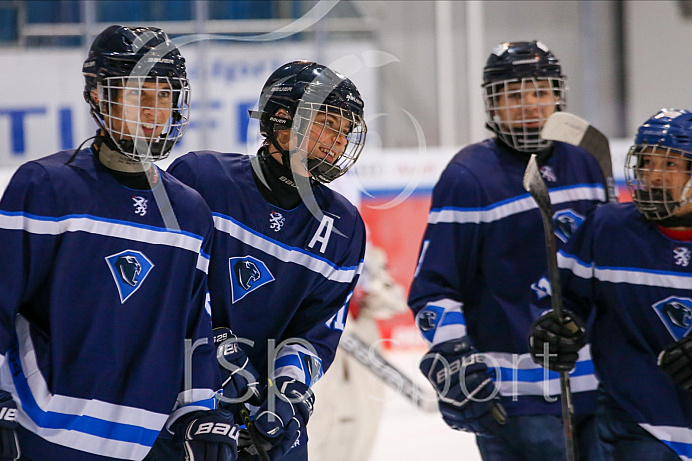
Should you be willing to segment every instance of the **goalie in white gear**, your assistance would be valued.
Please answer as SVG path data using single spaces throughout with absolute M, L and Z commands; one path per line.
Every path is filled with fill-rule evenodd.
M 311 420 L 311 442 L 308 446 L 310 459 L 337 461 L 368 460 L 374 445 L 385 400 L 385 385 L 383 381 L 344 350 L 339 349 L 330 370 L 313 388 L 321 405 L 316 405 Z M 370 345 L 375 344 L 381 339 L 377 321 L 390 318 L 407 310 L 404 288 L 392 279 L 387 269 L 387 256 L 384 250 L 367 241 L 363 270 L 350 302 L 348 319 L 343 333 L 354 335 Z M 360 206 L 360 193 L 348 174 L 329 185 Z

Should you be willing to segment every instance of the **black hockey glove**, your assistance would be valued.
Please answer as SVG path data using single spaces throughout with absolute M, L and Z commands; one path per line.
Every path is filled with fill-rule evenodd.
M 17 437 L 15 431 L 18 425 L 15 420 L 17 411 L 15 403 L 9 393 L 4 391 L 0 391 L 0 461 L 12 461 L 18 459 L 21 454 Z
M 541 316 L 532 326 L 529 341 L 530 354 L 534 362 L 553 371 L 567 372 L 573 369 L 578 359 L 578 351 L 585 345 L 585 330 L 581 321 L 572 313 L 563 311 L 561 320 L 552 309 L 544 312 Z
M 658 366 L 673 379 L 676 385 L 688 392 L 692 392 L 692 337 L 684 337 L 664 349 L 658 356 Z
M 238 449 L 237 449 L 239 429 L 234 420 L 231 413 L 223 410 L 212 410 L 208 411 L 196 411 L 182 417 L 174 425 L 176 437 L 182 440 L 184 445 L 185 461 L 235 461 L 238 457 Z
M 460 339 L 447 341 L 434 346 L 423 358 L 420 363 L 420 370 L 432 384 L 438 395 L 438 404 L 444 421 L 453 429 L 471 432 L 479 435 L 495 433 L 506 421 L 506 413 L 497 396 L 497 392 L 491 377 L 492 373 L 483 361 L 482 355 L 469 344 L 468 337 Z
M 259 407 L 262 401 L 259 383 L 259 375 L 238 343 L 234 334 L 227 328 L 214 328 L 214 342 L 217 347 L 217 359 L 219 363 L 223 385 L 223 395 L 220 399 L 220 406 L 231 410 L 236 414 L 240 404 L 248 403 Z
M 278 377 L 274 382 L 270 382 L 266 400 L 262 404 L 256 414 L 254 422 L 254 427 L 257 432 L 266 443 L 263 447 L 267 452 L 272 461 L 276 461 L 282 458 L 292 447 L 306 426 L 307 422 L 313 411 L 314 399 L 314 394 L 310 388 L 303 383 L 288 377 Z

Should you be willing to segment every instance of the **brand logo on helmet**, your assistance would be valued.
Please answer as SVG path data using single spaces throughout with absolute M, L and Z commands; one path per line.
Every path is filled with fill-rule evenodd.
M 540 60 L 539 59 L 537 56 L 536 58 L 520 60 L 513 61 L 512 64 L 513 65 L 533 64 L 534 63 Z
M 149 57 L 151 58 L 147 58 L 147 62 L 153 62 L 158 63 L 158 62 L 166 64 L 173 64 L 176 62 L 172 59 L 166 58 L 153 58 Z
M 95 65 L 95 61 L 88 61 L 83 64 L 83 67 L 93 67 Z
M 362 100 L 354 96 L 350 93 L 349 92 L 346 96 L 346 99 L 349 100 L 356 102 L 359 105 L 363 105 L 363 104 Z
M 692 299 L 686 298 L 670 297 L 656 303 L 652 306 L 657 314 L 664 324 L 669 333 L 677 340 L 681 339 L 689 333 L 692 329 Z
M 286 125 L 289 121 L 290 120 L 274 117 L 275 116 L 270 116 L 269 119 L 272 122 Z
M 270 89 L 271 92 L 289 92 L 293 90 L 293 86 L 275 86 Z
M 275 280 L 265 263 L 258 259 L 248 255 L 243 257 L 239 257 L 229 258 L 229 267 L 231 286 L 232 303 L 238 301 L 251 292 L 266 284 Z
M 144 254 L 138 251 L 130 250 L 125 251 L 109 256 L 105 258 L 116 284 L 122 304 L 136 291 L 140 288 L 144 280 L 150 272 L 154 265 L 148 259 Z

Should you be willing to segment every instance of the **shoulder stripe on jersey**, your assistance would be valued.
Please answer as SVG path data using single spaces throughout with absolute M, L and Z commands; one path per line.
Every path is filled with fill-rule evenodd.
M 535 202 L 529 194 L 522 195 L 498 202 L 482 208 L 472 208 L 444 207 L 431 210 L 428 217 L 428 224 L 451 223 L 488 223 L 500 220 L 507 217 L 538 208 Z M 551 203 L 555 204 L 583 200 L 598 200 L 605 201 L 605 193 L 603 186 L 599 185 L 575 185 L 550 190 Z
M 297 264 L 322 275 L 329 280 L 346 283 L 350 283 L 356 275 L 360 273 L 362 266 L 362 259 L 358 266 L 339 267 L 330 261 L 308 252 L 300 248 L 289 246 L 269 238 L 247 227 L 230 217 L 217 213 L 212 213 L 216 229 L 229 235 L 252 247 L 283 261 Z
M 688 461 L 692 461 L 692 429 L 684 427 L 666 426 L 656 426 L 643 423 L 639 425 L 668 446 L 680 456 L 682 460 Z
M 199 253 L 203 239 L 199 236 L 188 232 L 138 224 L 125 221 L 112 220 L 89 215 L 68 215 L 60 217 L 44 217 L 21 212 L 14 212 L 0 211 L 0 229 L 15 230 L 21 230 L 35 234 L 58 235 L 68 232 L 82 232 L 120 238 L 148 243 L 172 246 Z
M 125 459 L 141 459 L 147 454 L 165 423 L 168 415 L 149 411 L 140 408 L 118 405 L 102 401 L 51 394 L 43 376 L 38 367 L 28 321 L 18 315 L 16 326 L 19 343 L 18 349 L 13 349 L 8 352 L 7 360 L 2 369 L 3 383 L 11 383 L 8 387 L 18 405 L 17 421 L 30 431 L 53 443 L 95 454 Z M 13 376 L 9 371 L 10 367 L 21 372 Z
M 560 268 L 569 270 L 577 276 L 584 279 L 589 279 L 594 278 L 603 282 L 636 284 L 637 285 L 662 287 L 688 290 L 692 284 L 692 274 L 687 274 L 665 271 L 647 270 L 638 268 L 624 267 L 619 268 L 613 267 L 599 267 L 588 264 L 561 250 L 557 253 L 558 265 Z

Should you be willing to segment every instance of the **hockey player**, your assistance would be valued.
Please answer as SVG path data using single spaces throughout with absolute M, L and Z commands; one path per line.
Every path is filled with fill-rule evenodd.
M 488 58 L 483 75 L 487 125 L 496 137 L 465 147 L 451 160 L 434 188 L 430 213 L 408 300 L 417 325 L 430 348 L 419 366 L 438 393 L 441 416 L 450 427 L 476 433 L 479 450 L 484 460 L 556 460 L 565 458 L 559 387 L 531 360 L 526 342 L 533 317 L 529 305 L 546 287 L 545 283 L 531 285 L 546 272 L 545 246 L 540 212 L 521 184 L 530 154 L 537 154 L 541 172 L 555 204 L 555 220 L 561 242 L 567 239 L 590 209 L 605 200 L 604 178 L 596 161 L 585 151 L 574 146 L 542 140 L 538 135 L 546 119 L 565 105 L 564 77 L 558 60 L 544 44 L 535 41 L 498 44 Z M 572 379 L 580 442 L 589 446 L 589 423 L 597 383 L 592 375 L 586 374 Z M 589 363 L 588 350 L 579 358 L 585 365 Z M 594 460 L 586 447 L 579 452 Z
M 225 461 L 236 459 L 238 429 L 230 415 L 213 409 L 220 378 L 211 341 L 211 319 L 205 307 L 207 266 L 213 232 L 211 213 L 199 194 L 160 170 L 151 162 L 165 158 L 186 127 L 189 91 L 184 58 L 160 28 L 111 26 L 96 37 L 82 68 L 86 82 L 84 96 L 100 129 L 88 148 L 64 151 L 20 166 L 0 200 L 0 364 L 0 459 L 93 461 L 145 459 L 161 430 L 174 432 L 190 460 Z M 166 220 L 175 221 L 175 229 L 167 225 Z M 190 363 L 192 374 L 183 373 Z M 156 200 L 165 194 L 166 204 Z
M 332 362 L 345 321 L 348 303 L 362 265 L 365 242 L 364 224 L 356 208 L 340 195 L 323 185 L 342 175 L 355 163 L 362 149 L 366 133 L 361 95 L 350 80 L 315 62 L 297 61 L 285 64 L 273 72 L 262 88 L 258 109 L 250 114 L 259 120 L 264 141 L 256 156 L 204 151 L 189 153 L 177 159 L 169 168 L 169 172 L 201 193 L 214 214 L 215 232 L 209 272 L 212 313 L 214 327 L 230 327 L 237 336 L 258 373 L 261 385 L 268 384 L 266 397 L 258 402 L 254 422 L 257 432 L 265 441 L 272 460 L 307 460 L 307 435 L 305 426 L 311 413 L 314 398 L 310 389 Z M 240 459 L 251 459 L 249 454 L 241 453 Z
M 566 319 L 560 322 L 551 310 L 541 316 L 532 328 L 531 353 L 536 361 L 553 369 L 569 370 L 575 366 L 575 353 L 583 343 L 584 331 L 581 320 L 596 315 L 589 329 L 594 368 L 600 382 L 596 420 L 598 437 L 608 460 L 646 460 L 667 461 L 692 459 L 692 292 L 692 209 L 691 205 L 692 111 L 663 109 L 651 117 L 640 127 L 626 158 L 625 173 L 633 203 L 610 204 L 598 208 L 583 222 L 566 247 L 557 254 Z

